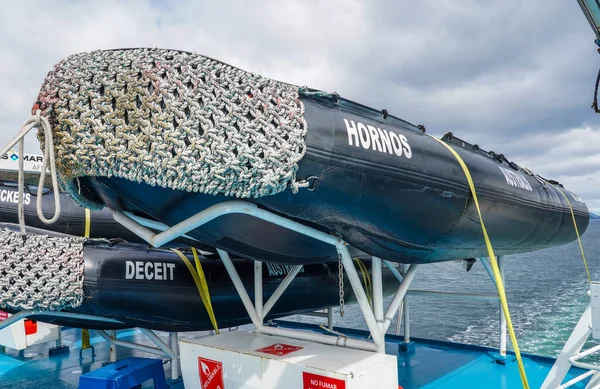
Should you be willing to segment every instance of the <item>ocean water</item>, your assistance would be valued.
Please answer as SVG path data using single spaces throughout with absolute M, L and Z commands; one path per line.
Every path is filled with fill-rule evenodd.
M 509 307 L 521 351 L 545 356 L 556 357 L 589 302 L 587 278 L 577 241 L 567 245 L 526 254 L 505 256 L 505 284 Z M 411 336 L 495 347 L 499 346 L 499 308 L 497 302 L 410 296 L 409 300 Z M 441 263 L 421 266 L 412 285 L 412 289 L 425 289 L 442 291 L 469 292 L 481 294 L 496 294 L 496 289 L 479 260 L 468 273 L 460 262 Z M 582 241 L 590 271 L 593 280 L 600 280 L 600 220 L 593 220 L 583 236 Z M 335 309 L 334 325 L 367 329 L 357 305 L 346 306 L 346 313 L 343 319 Z M 297 320 L 314 322 L 319 319 L 296 316 Z M 390 333 L 396 332 L 396 322 L 390 326 Z M 386 304 L 392 299 L 387 297 Z

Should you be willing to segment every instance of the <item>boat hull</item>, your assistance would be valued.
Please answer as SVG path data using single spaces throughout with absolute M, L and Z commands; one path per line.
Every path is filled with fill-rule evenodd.
M 152 249 L 139 244 L 123 243 L 113 245 L 103 244 L 86 244 L 84 251 L 85 264 L 84 283 L 84 303 L 78 307 L 66 311 L 120 320 L 122 324 L 109 323 L 91 320 L 78 320 L 47 316 L 33 316 L 32 319 L 66 326 L 96 329 L 112 329 L 136 327 L 165 331 L 193 331 L 214 329 L 189 270 L 177 254 L 170 250 Z M 305 266 L 296 277 L 265 319 L 270 319 L 339 305 L 339 283 L 337 262 Z M 248 315 L 222 262 L 217 258 L 200 257 L 217 323 L 222 328 L 251 323 Z M 263 288 L 265 303 L 292 267 L 276 264 L 266 264 L 263 268 Z M 254 261 L 233 257 L 234 265 L 251 298 L 254 296 Z M 383 268 L 383 280 L 384 294 L 391 294 L 398 283 L 389 270 Z M 344 289 L 346 303 L 356 301 L 347 278 Z M 194 258 L 188 250 L 186 254 L 193 264 Z M 366 267 L 370 270 L 370 261 L 365 260 Z
M 306 138 L 307 152 L 298 165 L 297 178 L 311 184 L 294 194 L 290 189 L 276 195 L 248 199 L 263 208 L 342 238 L 357 249 L 388 260 L 405 263 L 425 263 L 487 256 L 478 215 L 464 173 L 455 157 L 442 144 L 402 120 L 391 118 L 384 119 L 379 113 L 348 101 L 302 97 L 308 128 Z M 571 206 L 581 235 L 589 224 L 589 212 L 584 202 L 570 191 L 526 173 L 502 157 L 447 135 L 444 140 L 463 158 L 472 176 L 485 224 L 497 255 L 524 253 L 567 243 L 577 239 L 571 213 Z M 248 258 L 273 262 L 296 263 L 320 262 L 337 258 L 335 247 L 246 215 L 225 215 L 187 234 L 200 241 Z M 173 190 L 118 178 L 86 177 L 81 182 L 101 202 L 116 210 L 139 210 L 169 225 L 174 225 L 214 204 L 229 201 L 231 197 Z M 374 133 L 364 132 L 363 128 L 395 135 L 400 141 L 384 147 L 383 136 L 376 143 Z

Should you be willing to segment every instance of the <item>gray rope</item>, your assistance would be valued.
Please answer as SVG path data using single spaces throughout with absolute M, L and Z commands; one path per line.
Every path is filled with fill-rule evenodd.
M 18 215 L 21 234 L 25 234 L 24 208 L 23 204 L 24 192 L 24 137 L 36 126 L 39 132 L 44 134 L 45 142 L 44 160 L 40 176 L 38 188 L 38 193 L 42 193 L 44 188 L 45 174 L 49 167 L 51 175 L 54 194 L 55 208 L 55 212 L 52 218 L 48 219 L 43 215 L 42 200 L 42 196 L 37 196 L 37 202 L 36 204 L 38 217 L 46 224 L 51 224 L 57 221 L 60 216 L 61 211 L 59 186 L 56 173 L 56 165 L 54 156 L 53 133 L 48 119 L 42 116 L 40 110 L 36 110 L 35 115 L 26 120 L 19 131 L 15 136 L 4 148 L 0 150 L 0 159 L 4 156 L 19 142 L 19 158 L 18 193 L 19 197 L 18 202 Z
M 278 193 L 289 187 L 295 192 L 309 184 L 296 181 L 297 164 L 305 154 L 306 122 L 303 117 L 304 107 L 298 96 L 298 87 L 262 77 L 196 54 L 160 49 L 132 49 L 93 52 L 73 55 L 58 63 L 46 78 L 38 97 L 41 108 L 53 127 L 57 166 L 62 185 L 81 205 L 94 208 L 102 207 L 80 193 L 74 179 L 84 176 L 119 177 L 166 188 L 243 198 L 260 197 Z M 46 145 L 44 133 L 38 137 Z
M 83 301 L 83 277 L 84 271 L 83 244 L 87 239 L 79 237 L 50 237 L 43 235 L 28 235 L 24 237 L 18 232 L 5 229 L 0 231 L 0 308 L 6 308 L 22 310 L 38 309 L 45 310 L 60 310 L 79 306 Z

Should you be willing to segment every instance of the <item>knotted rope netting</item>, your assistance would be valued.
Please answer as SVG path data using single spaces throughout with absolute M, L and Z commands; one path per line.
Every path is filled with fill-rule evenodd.
M 86 239 L 79 237 L 51 237 L 44 235 L 23 235 L 19 232 L 3 229 L 0 232 L 0 308 L 7 308 L 19 310 L 59 310 L 76 307 L 82 304 L 83 300 L 84 263 L 83 252 L 83 246 Z
M 58 173 L 63 185 L 81 205 L 98 208 L 101 204 L 93 204 L 81 194 L 75 179 L 84 176 L 117 177 L 173 189 L 246 198 L 272 195 L 291 187 L 293 191 L 307 184 L 296 182 L 297 163 L 305 153 L 306 122 L 303 117 L 304 107 L 298 96 L 298 87 L 269 79 L 196 54 L 164 49 L 131 49 L 100 51 L 73 55 L 58 63 L 46 78 L 39 95 L 39 106 L 52 125 Z

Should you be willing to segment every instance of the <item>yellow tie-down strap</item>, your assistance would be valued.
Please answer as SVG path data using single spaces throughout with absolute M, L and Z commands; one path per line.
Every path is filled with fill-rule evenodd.
M 85 211 L 85 222 L 84 237 L 89 239 L 91 230 L 91 213 L 90 209 L 86 208 Z M 90 335 L 89 329 L 81 329 L 82 339 L 82 344 L 81 349 L 83 350 L 91 348 Z
M 216 334 L 219 334 L 219 331 L 212 305 L 207 283 L 196 248 L 192 248 L 192 250 L 195 262 L 196 269 L 184 254 L 180 250 L 172 249 L 182 260 L 184 262 L 192 276 L 202 301 L 205 307 Z
M 86 238 L 90 238 L 91 226 L 91 213 L 90 209 L 86 208 L 85 211 L 85 224 L 84 237 Z
M 517 360 L 523 388 L 529 389 L 529 386 L 524 366 L 508 308 L 507 300 L 505 290 L 496 257 L 483 220 L 474 184 L 469 170 L 465 163 L 458 153 L 450 146 L 440 139 L 430 136 L 431 138 L 436 140 L 449 150 L 457 160 L 461 167 L 466 177 L 479 218 L 481 227 L 483 234 L 494 276 L 496 283 L 498 293 L 506 320 L 511 340 Z
M 549 183 L 552 185 L 561 193 L 567 202 L 569 207 L 574 227 L 578 242 L 584 265 L 588 281 L 591 282 L 591 277 L 586 259 L 580 236 L 577 224 L 572 206 L 570 201 L 567 196 L 561 188 L 556 185 Z

